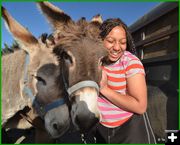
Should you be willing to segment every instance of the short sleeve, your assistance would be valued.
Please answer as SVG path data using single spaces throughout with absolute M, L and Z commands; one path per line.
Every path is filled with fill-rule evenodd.
M 145 75 L 145 71 L 143 65 L 139 59 L 137 58 L 135 59 L 133 59 L 129 60 L 129 61 L 125 70 L 126 72 L 125 71 L 126 74 L 127 79 L 128 78 L 136 74 L 140 74 Z

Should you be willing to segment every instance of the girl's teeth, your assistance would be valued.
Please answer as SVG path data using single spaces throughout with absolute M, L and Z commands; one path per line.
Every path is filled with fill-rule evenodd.
M 113 55 L 117 55 L 119 53 L 112 53 Z

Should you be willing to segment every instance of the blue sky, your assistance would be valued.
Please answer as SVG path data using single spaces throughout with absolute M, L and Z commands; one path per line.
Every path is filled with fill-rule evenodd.
M 86 18 L 89 22 L 93 16 L 100 13 L 103 19 L 104 20 L 111 17 L 118 17 L 122 19 L 128 26 L 132 24 L 153 8 L 157 6 L 161 2 L 53 2 L 53 4 L 57 6 L 70 16 L 71 16 L 72 19 L 76 21 L 82 17 L 86 17 Z M 31 31 L 34 36 L 38 37 L 43 33 L 52 33 L 51 28 L 44 17 L 37 8 L 36 4 L 33 2 L 3 2 L 2 4 L 10 13 L 16 20 Z M 5 27 L 3 19 L 1 22 L 2 30 L 2 39 L 1 44 L 2 48 L 4 47 L 4 43 L 11 45 L 13 41 L 13 38 L 6 28 Z

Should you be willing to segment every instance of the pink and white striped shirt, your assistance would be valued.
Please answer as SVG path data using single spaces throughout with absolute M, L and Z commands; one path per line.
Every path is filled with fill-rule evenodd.
M 127 51 L 125 51 L 121 58 L 118 61 L 113 64 L 107 66 L 103 66 L 102 68 L 107 74 L 108 83 L 108 87 L 112 89 L 113 90 L 125 95 L 127 92 L 127 84 L 126 79 L 134 75 L 139 73 L 145 75 L 144 67 L 143 66 L 140 60 L 134 55 Z M 108 127 L 112 127 L 110 128 L 116 127 L 121 125 L 129 119 L 133 114 L 132 112 L 129 112 L 122 109 L 113 104 L 104 97 L 100 96 L 98 98 L 98 107 L 100 111 L 101 116 L 100 123 L 105 126 Z

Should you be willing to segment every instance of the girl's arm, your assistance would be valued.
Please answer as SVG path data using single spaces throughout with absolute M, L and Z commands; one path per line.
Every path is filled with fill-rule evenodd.
M 114 104 L 122 109 L 127 111 L 129 112 L 133 112 L 138 114 L 142 114 L 146 111 L 147 105 L 147 89 L 146 85 L 145 76 L 141 74 L 136 74 L 128 78 L 127 79 L 127 90 L 128 94 L 124 95 L 117 92 L 111 89 L 107 86 L 107 77 L 105 72 L 103 71 L 102 75 L 102 79 L 100 83 L 100 93 Z

